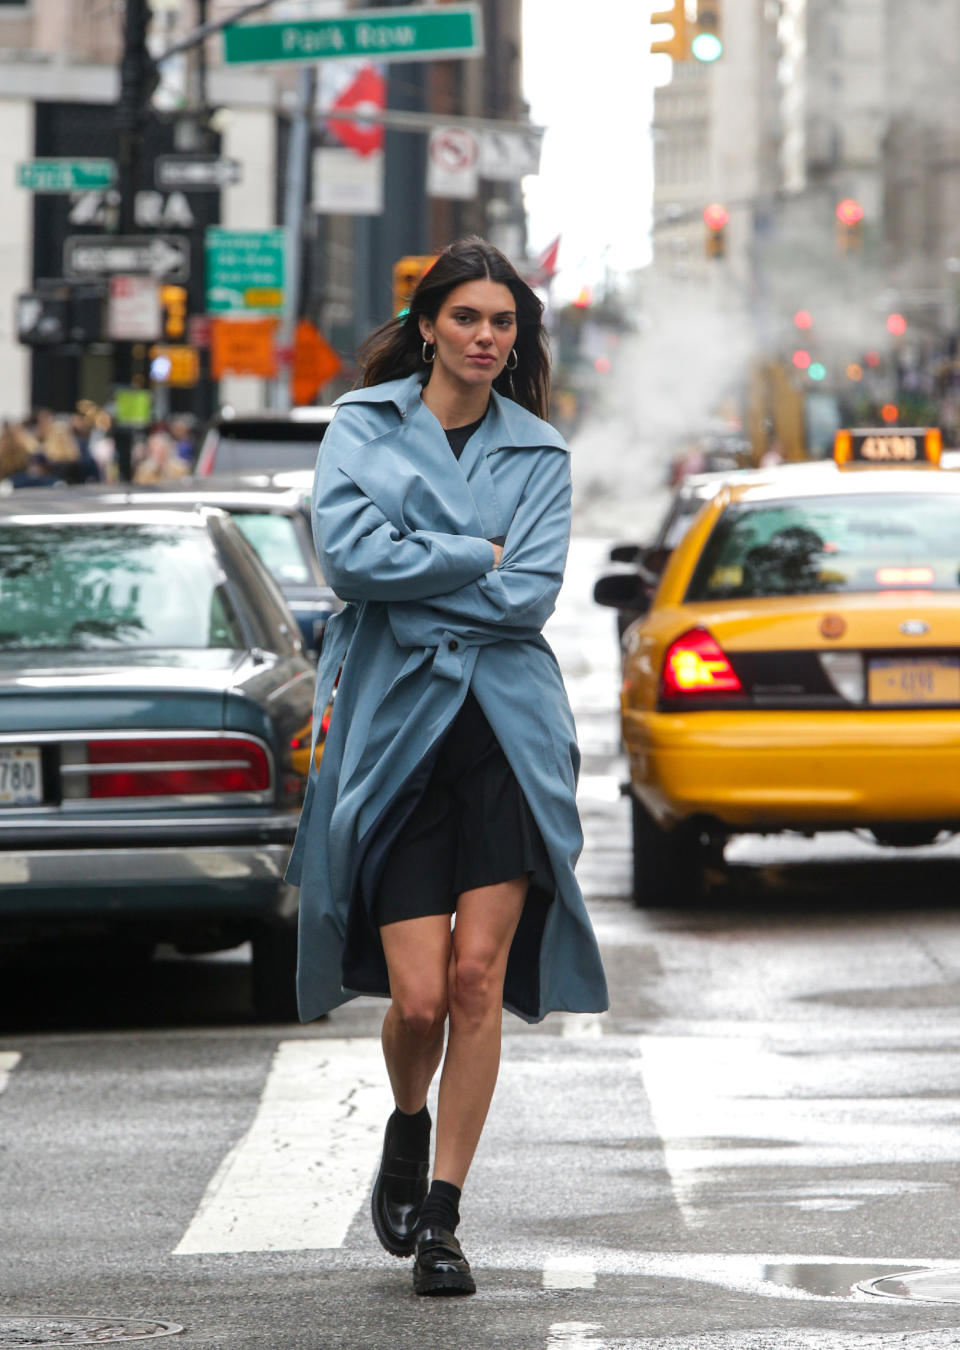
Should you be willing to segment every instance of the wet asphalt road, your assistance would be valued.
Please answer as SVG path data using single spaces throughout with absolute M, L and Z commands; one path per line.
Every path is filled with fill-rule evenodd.
M 246 953 L 196 961 L 163 956 L 145 971 L 104 973 L 81 961 L 4 978 L 0 999 L 0 1347 L 42 1342 L 11 1338 L 14 1318 L 119 1316 L 170 1320 L 186 1329 L 164 1344 L 241 1350 L 508 1347 L 512 1350 L 690 1350 L 694 1347 L 950 1347 L 960 1342 L 960 1305 L 874 1297 L 854 1286 L 892 1270 L 960 1264 L 956 1232 L 960 1099 L 960 848 L 950 844 L 911 855 L 878 850 L 851 836 L 797 843 L 737 841 L 704 907 L 644 912 L 628 903 L 627 805 L 620 799 L 613 619 L 588 603 L 603 544 L 585 538 L 576 543 L 562 605 L 551 629 L 577 715 L 585 761 L 580 796 L 587 842 L 581 872 L 611 978 L 612 1008 L 603 1018 L 551 1017 L 538 1029 L 506 1022 L 502 1079 L 463 1203 L 462 1237 L 481 1286 L 476 1299 L 436 1303 L 411 1296 L 408 1267 L 380 1251 L 366 1215 L 386 1101 L 376 1042 L 382 1007 L 362 999 L 313 1026 L 258 1027 L 249 1013 Z

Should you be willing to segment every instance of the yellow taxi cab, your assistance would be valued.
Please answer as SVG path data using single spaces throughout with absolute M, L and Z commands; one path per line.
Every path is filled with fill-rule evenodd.
M 648 612 L 626 631 L 621 706 L 623 738 L 629 755 L 636 902 L 646 905 L 684 903 L 700 893 L 706 868 L 732 834 L 864 828 L 882 844 L 917 845 L 960 826 L 960 475 L 938 469 L 940 434 L 921 428 L 838 432 L 835 452 L 839 473 L 727 486 L 703 507 L 667 565 Z M 601 581 L 594 596 L 603 604 L 623 605 L 623 576 L 605 597 Z
M 305 778 L 309 775 L 311 747 L 313 747 L 313 759 L 315 767 L 319 769 L 322 760 L 326 736 L 329 728 L 333 707 L 333 697 L 325 709 L 314 745 L 312 716 L 291 738 L 291 762 L 294 770 Z

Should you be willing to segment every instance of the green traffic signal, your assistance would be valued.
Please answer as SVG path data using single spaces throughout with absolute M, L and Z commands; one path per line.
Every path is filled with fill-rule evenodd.
M 691 43 L 691 52 L 695 59 L 703 63 L 713 63 L 723 55 L 723 43 L 715 33 L 701 32 L 696 34 Z

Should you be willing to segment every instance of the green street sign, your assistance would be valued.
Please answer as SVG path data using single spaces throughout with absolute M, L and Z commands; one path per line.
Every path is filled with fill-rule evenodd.
M 285 283 L 285 233 L 284 229 L 256 230 L 235 229 L 213 226 L 207 228 L 205 236 L 206 282 L 206 311 L 210 314 L 250 313 L 277 314 L 283 312 Z
M 36 192 L 63 193 L 87 190 L 105 190 L 115 182 L 117 174 L 116 165 L 113 161 L 102 159 L 75 159 L 39 158 L 16 165 L 16 185 Z
M 225 60 L 228 64 L 284 61 L 301 63 L 319 60 L 365 58 L 372 61 L 424 60 L 479 56 L 483 53 L 481 16 L 477 4 L 355 11 L 339 18 L 229 26 L 224 30 Z

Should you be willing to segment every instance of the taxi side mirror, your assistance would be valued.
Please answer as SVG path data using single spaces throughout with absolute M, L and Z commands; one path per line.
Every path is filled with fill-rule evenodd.
M 641 545 L 634 543 L 619 543 L 612 546 L 609 552 L 609 561 L 620 563 L 636 563 L 644 551 Z
M 671 555 L 672 550 L 666 547 L 650 547 L 641 550 L 637 560 L 637 568 L 647 584 L 655 588 L 658 584 Z
M 595 584 L 593 598 L 596 603 L 624 611 L 644 613 L 649 609 L 651 601 L 651 588 L 637 570 L 626 571 L 607 573 L 599 578 Z

